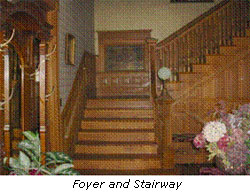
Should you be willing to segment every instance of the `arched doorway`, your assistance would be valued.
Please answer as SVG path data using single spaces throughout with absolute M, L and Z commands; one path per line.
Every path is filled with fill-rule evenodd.
M 4 89 L 5 102 L 4 109 L 4 136 L 6 156 L 10 156 L 14 154 L 17 149 L 17 143 L 21 140 L 23 131 L 39 131 L 41 138 L 42 146 L 41 148 L 44 153 L 45 149 L 45 140 L 46 124 L 45 120 L 46 114 L 46 102 L 45 98 L 46 94 L 46 64 L 47 42 L 50 37 L 50 31 L 53 27 L 47 23 L 47 12 L 53 9 L 54 4 L 53 4 L 38 0 L 30 1 L 21 0 L 13 2 L 3 0 L 0 3 L 1 8 L 0 19 L 0 32 L 5 35 L 5 39 L 11 37 L 12 32 L 15 32 L 13 38 L 7 46 L 3 48 L 4 52 Z M 5 41 L 2 38 L 1 42 Z

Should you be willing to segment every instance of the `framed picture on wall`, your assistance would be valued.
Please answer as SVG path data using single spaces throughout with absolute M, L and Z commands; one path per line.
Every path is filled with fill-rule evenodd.
M 66 34 L 65 41 L 65 63 L 69 65 L 75 65 L 75 47 L 76 41 L 75 37 L 71 34 L 67 33 L 69 34 Z
M 105 70 L 108 71 L 137 71 L 144 70 L 144 46 L 142 45 L 110 45 L 105 47 Z
M 169 2 L 174 3 L 188 3 L 188 2 L 192 3 L 190 2 L 194 3 L 198 3 L 199 1 L 199 3 L 204 2 L 214 2 L 214 0 L 172 0 Z

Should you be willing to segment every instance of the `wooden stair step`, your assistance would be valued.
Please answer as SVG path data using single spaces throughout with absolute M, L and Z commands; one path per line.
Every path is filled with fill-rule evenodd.
M 118 159 L 141 159 L 158 158 L 159 156 L 159 154 L 121 154 L 123 155 L 119 154 L 74 154 L 73 157 L 73 159 L 80 160 L 80 159 L 82 160 L 86 159 L 99 160 Z
M 137 109 L 139 108 L 144 109 L 148 109 L 153 108 L 152 102 L 150 100 L 146 99 L 91 99 L 87 101 L 87 109 L 90 108 L 104 109 L 105 108 L 115 108 L 119 109 L 128 108 L 133 108 Z
M 208 152 L 204 149 L 195 149 L 191 142 L 173 142 L 172 144 L 173 148 L 175 151 L 175 163 L 178 164 L 185 164 L 192 163 L 199 164 L 208 162 Z
M 141 170 L 154 169 L 158 169 L 161 167 L 161 163 L 159 159 L 158 158 L 156 158 L 151 159 L 118 159 L 98 160 L 90 160 L 92 159 L 86 160 L 73 160 L 74 168 L 82 170 L 93 170 L 91 169 L 100 170 Z
M 106 142 L 110 141 L 125 142 L 132 141 L 136 142 L 147 141 L 154 141 L 155 139 L 155 133 L 153 132 L 112 132 L 79 132 L 78 135 L 78 141 L 101 141 Z
M 78 154 L 78 153 L 83 154 L 156 154 L 157 152 L 157 144 L 137 144 L 113 145 L 85 145 L 77 144 L 75 148 L 75 153 Z
M 87 118 L 153 118 L 153 113 L 154 113 L 152 109 L 86 109 L 84 113 L 84 117 Z
M 108 129 L 112 130 L 127 129 L 154 129 L 154 121 L 152 120 L 142 121 L 144 120 L 137 120 L 128 119 L 124 120 L 99 120 L 101 121 L 95 120 L 83 120 L 81 126 L 82 129 Z

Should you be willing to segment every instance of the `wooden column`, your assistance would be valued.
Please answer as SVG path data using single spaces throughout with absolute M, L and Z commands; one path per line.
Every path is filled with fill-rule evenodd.
M 4 57 L 3 52 L 0 52 L 0 102 L 4 100 L 3 96 L 4 92 Z M 3 158 L 1 158 L 4 150 L 4 132 L 4 110 L 0 110 L 0 160 Z M 3 33 L 4 32 L 0 31 L 0 45 L 4 40 Z M 0 175 L 4 172 L 3 171 L 1 164 L 2 164 L 2 161 L 0 161 Z
M 63 127 L 61 123 L 60 107 L 59 84 L 59 47 L 58 24 L 58 3 L 56 3 L 54 10 L 48 13 L 48 23 L 55 27 L 51 31 L 51 38 L 48 43 L 49 44 L 48 53 L 50 53 L 56 45 L 56 51 L 48 58 L 47 65 L 48 66 L 47 71 L 47 86 L 48 94 L 51 94 L 47 101 L 47 119 L 49 131 L 47 129 L 47 140 L 50 144 L 47 144 L 47 150 L 52 151 L 63 151 Z
M 40 94 L 40 134 L 41 148 L 41 152 L 44 153 L 46 152 L 46 60 L 47 46 L 45 41 L 43 40 L 40 45 L 40 69 L 39 78 L 40 84 L 39 82 Z
M 149 62 L 148 66 L 149 76 L 149 80 L 151 80 L 151 86 L 150 88 L 151 92 L 151 96 L 154 98 L 156 98 L 156 93 L 157 93 L 156 89 L 157 89 L 156 85 L 157 73 L 156 54 L 156 46 L 157 40 L 152 38 L 148 39 L 146 41 L 148 47 L 149 53 Z
M 164 124 L 162 132 L 162 169 L 170 169 L 174 168 L 175 161 L 174 163 L 175 154 L 174 151 L 172 147 L 172 119 L 171 115 L 172 111 L 172 106 L 171 106 L 174 101 L 170 98 L 166 96 L 162 98 L 163 116 L 164 119 L 163 120 Z
M 9 101 L 7 101 L 4 106 L 4 137 L 5 151 L 6 157 L 10 157 L 11 153 L 11 149 L 10 134 L 10 117 L 9 119 L 10 111 L 10 105 Z M 8 50 L 9 49 L 5 48 L 4 55 L 4 98 L 5 100 L 9 98 L 10 93 L 9 76 L 9 59 Z

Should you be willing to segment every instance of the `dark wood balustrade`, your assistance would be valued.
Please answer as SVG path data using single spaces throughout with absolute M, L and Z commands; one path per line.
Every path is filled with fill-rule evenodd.
M 88 97 L 93 97 L 95 89 L 93 88 L 90 88 L 90 84 L 93 79 L 91 77 L 96 75 L 89 74 L 90 71 L 87 69 L 91 67 L 95 68 L 95 56 L 87 52 L 83 53 L 82 62 L 80 65 L 78 70 L 70 93 L 62 114 L 63 127 L 64 131 L 64 151 L 69 154 L 72 155 L 74 142 L 79 128 L 80 128 L 82 116 L 85 108 L 86 101 Z M 95 87 L 95 85 L 92 85 L 92 87 Z
M 157 44 L 158 68 L 162 66 L 169 67 L 172 71 L 171 81 L 175 81 L 179 80 L 179 72 L 192 72 L 193 68 L 192 65 L 199 63 L 201 64 L 206 63 L 206 54 L 220 54 L 219 46 L 230 46 L 233 44 L 232 39 L 234 37 L 244 37 L 246 33 L 246 27 L 248 24 L 248 0 L 225 0 L 185 26 L 162 41 Z
M 176 163 L 201 163 L 207 161 L 205 149 L 196 154 L 192 152 L 191 137 L 200 132 L 204 123 L 211 119 L 208 115 L 208 109 L 214 107 L 219 100 L 225 100 L 229 109 L 233 109 L 241 103 L 246 103 L 250 101 L 246 96 L 247 92 L 242 92 L 244 87 L 245 82 L 231 80 L 242 76 L 242 80 L 249 80 L 248 76 L 242 72 L 243 65 L 250 52 L 241 43 L 249 33 L 247 30 L 248 24 L 248 18 L 249 2 L 245 0 L 225 0 L 220 3 L 176 32 L 157 44 L 155 60 L 150 61 L 153 70 L 151 76 L 155 76 L 155 80 L 152 83 L 152 95 L 154 99 L 155 107 L 155 127 L 159 148 L 162 158 L 162 168 L 169 168 Z M 155 98 L 156 93 L 159 97 L 160 89 L 160 82 L 155 72 L 163 66 L 170 67 L 172 74 L 168 87 L 169 92 L 177 92 L 172 102 L 161 97 Z M 173 136 L 189 137 L 186 142 L 175 142 Z M 197 71 L 197 67 L 200 63 L 200 67 L 204 72 Z M 228 55 L 233 60 L 226 60 Z M 238 46 L 237 56 L 234 52 Z M 212 59 L 213 56 L 223 58 Z M 184 154 L 177 153 L 181 150 Z

